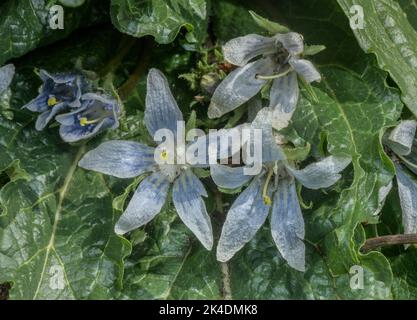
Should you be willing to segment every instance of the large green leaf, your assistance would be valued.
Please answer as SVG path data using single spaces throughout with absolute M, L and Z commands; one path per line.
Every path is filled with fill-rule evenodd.
M 417 279 L 415 271 L 415 267 L 417 259 L 417 254 L 416 247 L 411 246 L 407 249 L 403 246 L 389 246 L 382 249 L 382 251 L 387 257 L 391 264 L 394 276 L 393 287 L 393 294 L 395 299 L 417 299 Z M 381 216 L 382 223 L 378 227 L 377 234 L 373 234 L 372 236 L 380 236 L 396 234 L 403 234 L 402 215 L 398 192 L 398 188 L 395 184 L 393 190 L 387 200 Z
M 36 48 L 66 37 L 76 29 L 82 26 L 95 24 L 103 20 L 106 15 L 104 10 L 107 1 L 90 0 L 86 1 L 83 5 L 76 9 L 64 7 L 64 29 L 51 29 L 49 25 L 49 8 L 59 1 L 35 0 L 19 1 L 9 0 L 0 5 L 0 33 L 1 37 L 0 46 L 0 65 L 12 58 L 19 57 Z
M 315 146 L 314 154 L 322 155 L 319 147 L 325 138 L 325 145 L 332 154 L 351 156 L 353 165 L 345 174 L 345 179 L 331 193 L 305 192 L 306 199 L 314 202 L 313 210 L 305 210 L 307 234 L 307 272 L 303 275 L 288 269 L 273 246 L 270 235 L 260 237 L 244 249 L 230 264 L 233 296 L 237 298 L 246 298 L 253 296 L 260 298 L 389 298 L 393 296 L 391 291 L 392 273 L 388 260 L 381 253 L 373 252 L 364 256 L 359 253 L 359 248 L 365 240 L 364 230 L 357 226 L 364 222 L 376 222 L 377 217 L 372 216 L 378 206 L 378 190 L 390 182 L 394 174 L 393 165 L 384 153 L 380 141 L 380 136 L 387 126 L 393 126 L 401 114 L 402 106 L 397 90 L 385 86 L 387 74 L 377 69 L 374 60 L 362 53 L 355 40 L 343 13 L 333 1 L 310 1 L 284 2 L 274 5 L 268 1 L 261 1 L 247 6 L 272 20 L 278 21 L 303 34 L 308 44 L 323 44 L 328 49 L 314 58 L 324 78 L 321 84 L 310 90 L 304 90 L 293 120 L 293 126 L 301 137 Z M 349 285 L 351 266 L 360 265 L 365 271 L 365 290 L 352 290 Z M 248 14 L 235 3 L 233 22 L 240 18 L 247 22 Z M 236 2 L 220 1 L 219 7 L 230 7 Z M 220 31 L 232 29 L 223 24 Z M 227 32 L 221 33 L 226 38 L 222 41 L 230 39 Z M 227 19 L 216 17 L 223 22 Z M 266 255 L 265 247 L 270 248 Z
M 392 179 L 394 173 L 392 164 L 381 150 L 380 135 L 384 128 L 395 124 L 403 108 L 396 90 L 386 87 L 385 82 L 387 75 L 376 68 L 374 61 L 363 54 L 346 25 L 340 23 L 343 12 L 330 2 L 321 3 L 318 21 L 300 18 L 299 14 L 302 8 L 311 2 L 291 6 L 292 15 L 285 15 L 287 24 L 305 35 L 309 44 L 323 43 L 330 49 L 319 58 L 321 71 L 326 79 L 320 87 L 314 90 L 319 102 L 315 103 L 307 91 L 303 91 L 302 99 L 294 118 L 294 127 L 303 138 L 317 146 L 324 132 L 327 137 L 327 144 L 331 153 L 352 156 L 354 164 L 351 178 L 349 171 L 340 187 L 345 190 L 339 195 L 336 189 L 326 195 L 319 192 L 305 194 L 316 202 L 312 211 L 305 211 L 307 234 L 307 272 L 303 274 L 289 268 L 280 256 L 269 234 L 269 229 L 266 225 L 253 240 L 225 266 L 214 264 L 214 253 L 206 253 L 193 239 L 177 219 L 168 222 L 165 217 L 175 217 L 175 212 L 168 210 L 136 236 L 141 240 L 127 260 L 125 286 L 121 298 L 224 298 L 230 294 L 234 298 L 248 299 L 252 298 L 271 299 L 291 298 L 296 299 L 367 298 L 380 299 L 393 298 L 392 290 L 393 276 L 388 260 L 381 254 L 376 252 L 363 256 L 358 253 L 359 246 L 365 241 L 364 229 L 358 224 L 371 218 L 378 205 L 378 190 Z M 238 4 L 220 1 L 214 8 L 217 23 L 214 27 L 221 40 L 247 33 L 246 29 L 251 29 L 249 13 Z M 364 272 L 364 290 L 355 290 L 350 287 L 350 268 L 355 265 L 362 267 Z M 316 29 L 327 29 L 331 26 L 338 29 L 325 40 L 317 35 Z M 265 7 L 258 5 L 271 14 L 275 11 L 284 14 L 291 11 L 285 5 L 278 8 Z M 345 47 L 351 47 L 349 54 L 338 57 L 331 50 L 341 51 Z M 222 220 L 218 213 L 213 215 L 213 221 Z M 239 30 L 235 25 L 244 26 L 246 30 Z M 334 20 L 325 18 L 335 13 Z M 161 238 L 157 234 L 166 235 Z
M 42 299 L 86 298 L 147 299 L 288 299 L 359 299 L 415 298 L 417 293 L 413 267 L 416 260 L 415 249 L 390 248 L 363 255 L 358 250 L 368 236 L 375 236 L 379 216 L 373 215 L 379 206 L 378 190 L 393 180 L 394 166 L 381 147 L 380 138 L 385 129 L 396 124 L 402 110 L 399 91 L 387 85 L 387 73 L 378 68 L 376 59 L 361 49 L 340 6 L 334 0 L 260 1 L 213 1 L 213 24 L 207 29 L 207 1 L 113 0 L 111 6 L 112 21 L 121 32 L 140 37 L 151 34 L 159 44 L 172 42 L 182 27 L 188 31 L 187 42 L 201 44 L 210 29 L 210 40 L 223 42 L 240 35 L 263 32 L 252 20 L 248 8 L 303 34 L 308 44 L 324 44 L 327 50 L 312 58 L 323 75 L 323 82 L 303 91 L 291 128 L 292 132 L 311 144 L 313 157 L 320 157 L 327 153 L 352 156 L 352 165 L 345 170 L 342 179 L 334 187 L 321 191 L 302 190 L 301 195 L 307 204 L 312 201 L 312 208 L 303 210 L 306 228 L 307 271 L 303 273 L 291 269 L 280 256 L 271 238 L 268 222 L 258 233 L 228 264 L 216 262 L 215 251 L 207 252 L 180 220 L 170 199 L 155 220 L 122 238 L 114 234 L 113 227 L 141 177 L 134 181 L 112 178 L 77 168 L 78 159 L 87 151 L 105 140 L 122 138 L 149 143 L 150 138 L 143 123 L 147 68 L 157 67 L 166 73 L 174 95 L 187 120 L 193 106 L 198 116 L 197 123 L 206 129 L 214 123 L 206 121 L 206 105 L 192 103 L 197 92 L 190 92 L 186 82 L 177 78 L 196 66 L 195 55 L 184 50 L 178 41 L 169 46 L 152 46 L 150 39 L 138 40 L 122 60 L 114 57 L 121 35 L 116 30 L 105 27 L 84 29 L 61 42 L 54 42 L 84 24 L 69 22 L 67 33 L 54 34 L 39 25 L 39 10 L 25 11 L 24 2 L 9 0 L 0 6 L 0 15 L 10 20 L 0 28 L 10 27 L 11 18 L 19 9 L 33 24 L 25 24 L 33 33 L 20 49 L 17 37 L 4 57 L 4 61 L 31 51 L 29 55 L 15 60 L 17 73 L 0 113 L 0 282 L 12 283 L 11 298 Z M 128 79 L 128 90 L 124 91 L 126 116 L 119 130 L 109 132 L 83 145 L 71 146 L 60 141 L 55 126 L 41 132 L 34 131 L 34 115 L 19 108 L 35 96 L 40 82 L 33 72 L 34 66 L 53 71 L 71 70 L 80 57 L 86 69 L 109 70 L 107 61 L 122 62 L 113 78 L 119 85 Z M 220 195 L 209 179 L 203 179 L 210 196 L 206 202 L 217 239 L 227 209 L 237 195 Z M 377 229 L 380 234 L 401 232 L 401 212 L 391 194 Z M 351 289 L 352 266 L 362 267 L 364 274 L 363 290 Z M 69 5 L 81 15 L 94 1 L 47 1 Z M 409 21 L 415 27 L 411 17 L 415 10 L 410 0 L 401 0 L 400 4 L 409 14 Z M 30 1 L 44 6 L 46 1 Z M 52 42 L 47 48 L 33 50 Z M 384 5 L 389 1 L 378 1 Z
M 88 37 L 77 35 L 68 41 L 73 44 L 80 42 L 80 47 L 72 45 L 64 54 L 58 51 L 52 52 L 47 49 L 36 54 L 37 59 L 23 60 L 16 64 L 17 69 L 16 80 L 12 86 L 12 108 L 14 115 L 13 122 L 0 115 L 0 171 L 7 174 L 9 181 L 0 189 L 0 282 L 12 282 L 11 299 L 34 299 L 109 298 L 122 285 L 123 269 L 123 259 L 129 252 L 131 247 L 128 241 L 115 235 L 113 231 L 116 214 L 112 208 L 113 194 L 108 185 L 101 175 L 82 170 L 77 167 L 78 161 L 87 149 L 87 145 L 71 146 L 63 143 L 58 136 L 56 127 L 38 133 L 34 128 L 34 116 L 30 112 L 19 110 L 23 103 L 37 94 L 38 81 L 35 81 L 33 67 L 43 67 L 51 71 L 64 70 L 71 64 L 71 59 L 61 60 L 64 56 L 77 57 L 88 57 L 84 62 L 96 67 L 102 64 L 103 59 L 114 49 L 111 41 L 106 42 L 108 46 L 103 46 L 103 39 L 112 39 L 117 43 L 119 36 L 102 28 L 102 33 L 93 41 Z M 102 55 L 102 50 L 107 51 L 106 55 Z
M 220 265 L 216 262 L 214 254 L 206 250 L 196 241 L 194 235 L 187 229 L 179 218 L 175 210 L 167 208 L 151 223 L 137 233 L 138 241 L 131 256 L 127 259 L 124 283 L 124 289 L 120 297 L 126 299 L 218 299 L 222 297 L 222 283 Z M 167 207 L 172 207 L 171 202 Z
M 354 32 L 362 48 L 366 52 L 375 54 L 382 69 L 388 71 L 401 90 L 403 100 L 412 112 L 417 116 L 417 30 L 414 29 L 407 18 L 406 13 L 396 0 L 382 0 L 376 1 L 362 0 L 358 1 L 354 0 L 337 0 L 348 17 L 354 16 L 350 11 L 351 7 L 355 5 L 359 5 L 363 8 L 364 18 L 364 23 L 363 28 L 354 28 Z M 403 0 L 403 6 L 407 6 Z M 411 13 L 415 13 L 415 9 Z
M 188 39 L 191 42 L 201 43 L 205 38 L 207 34 L 207 29 L 208 9 L 206 0 L 147 0 L 143 1 L 135 0 L 111 0 L 111 16 L 113 24 L 122 32 L 137 37 L 142 37 L 148 35 L 154 36 L 157 42 L 165 44 L 173 41 L 183 26 L 189 32 Z

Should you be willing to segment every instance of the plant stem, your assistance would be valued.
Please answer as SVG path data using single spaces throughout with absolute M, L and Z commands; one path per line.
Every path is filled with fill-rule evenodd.
M 382 236 L 368 239 L 364 245 L 361 249 L 361 253 L 366 253 L 375 249 L 382 247 L 394 245 L 398 245 L 417 244 L 417 234 L 402 234 L 398 235 L 394 235 Z
M 136 38 L 128 36 L 123 36 L 123 37 L 120 42 L 119 47 L 115 56 L 104 66 L 100 72 L 100 76 L 105 76 L 110 73 L 113 73 L 118 67 L 121 63 L 124 58 L 129 52 L 137 40 Z
M 230 273 L 229 266 L 227 262 L 220 262 L 222 275 L 222 291 L 224 300 L 232 300 L 232 294 L 230 280 Z M 215 197 L 216 211 L 223 216 L 224 214 L 224 209 L 223 211 L 224 206 L 223 204 L 222 195 L 217 189 L 217 187 L 213 187 L 212 189 L 215 194 Z
M 118 90 L 119 95 L 122 100 L 125 100 L 133 90 L 134 90 L 146 69 L 150 60 L 151 56 L 149 53 L 153 45 L 152 41 L 145 39 L 143 41 L 143 46 L 141 46 L 141 51 L 139 55 L 139 60 L 134 70 L 130 76 L 127 80 Z

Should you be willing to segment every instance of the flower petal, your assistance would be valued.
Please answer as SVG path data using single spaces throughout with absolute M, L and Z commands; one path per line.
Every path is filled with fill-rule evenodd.
M 282 256 L 292 268 L 304 272 L 305 270 L 305 246 L 303 241 L 305 236 L 304 221 L 298 199 L 294 180 L 290 181 L 287 179 L 281 179 L 278 184 L 278 188 L 275 194 L 273 204 L 271 219 L 271 233 L 275 243 Z
M 141 182 L 138 188 L 135 192 L 126 209 L 118 221 L 115 226 L 115 232 L 120 235 L 124 234 L 141 226 L 151 221 L 161 210 L 166 200 L 170 184 L 166 177 L 159 172 L 155 172 Z
M 77 118 L 75 117 L 73 117 L 82 111 L 86 110 L 89 106 L 89 104 L 87 103 L 83 103 L 80 108 L 78 108 L 73 111 L 67 113 L 61 114 L 56 116 L 55 120 L 59 123 L 66 126 L 70 126 L 75 124 Z
M 150 170 L 154 164 L 154 148 L 133 141 L 113 140 L 102 143 L 96 148 L 88 152 L 80 161 L 78 165 L 82 168 L 121 178 L 132 178 L 140 175 Z
M 13 64 L 9 64 L 2 67 L 0 67 L 0 94 L 7 89 L 10 85 L 14 76 L 15 72 L 15 68 Z
M 276 44 L 275 46 L 276 39 L 270 37 L 266 37 L 254 34 L 250 34 L 242 37 L 235 38 L 227 42 L 223 47 L 223 52 L 225 60 L 233 64 L 238 66 L 242 66 L 246 64 L 251 60 L 256 57 L 263 54 L 273 54 L 276 50 Z
M 201 182 L 190 170 L 187 170 L 175 180 L 173 188 L 173 201 L 178 214 L 181 219 L 184 223 L 195 235 L 207 250 L 211 250 L 213 245 L 213 235 L 211 222 L 206 209 L 205 203 L 201 196 L 208 196 Z
M 80 108 L 78 108 L 71 112 L 57 116 L 56 119 L 61 125 L 60 130 L 60 134 L 63 140 L 67 142 L 74 142 L 93 137 L 107 129 L 116 129 L 119 125 L 119 121 L 120 107 L 117 101 L 107 96 L 90 93 L 82 95 L 82 103 Z
M 216 89 L 214 93 L 209 107 L 208 114 L 209 118 L 218 118 L 242 105 L 257 94 L 266 83 L 266 80 L 261 80 L 256 78 L 257 75 L 271 75 L 274 71 L 274 62 L 269 58 L 263 58 L 237 69 L 230 73 L 220 84 Z
M 303 77 L 306 82 L 310 83 L 316 81 L 321 81 L 321 76 L 317 69 L 315 67 L 310 61 L 302 59 L 292 58 L 289 61 L 289 63 L 299 75 Z
M 417 181 L 405 170 L 398 164 L 396 164 L 396 174 L 401 207 L 402 209 L 402 216 L 404 231 L 405 234 L 412 234 L 417 233 Z
M 42 93 L 35 98 L 22 107 L 22 109 L 26 109 L 25 108 L 33 112 L 38 112 L 42 113 L 51 109 L 52 108 L 47 105 L 48 95 L 43 93 Z
M 242 186 L 250 180 L 254 176 L 246 175 L 244 173 L 244 167 L 232 167 L 221 165 L 214 165 L 210 166 L 210 170 L 211 176 L 216 185 L 222 188 L 229 189 L 234 189 L 238 188 Z
M 252 122 L 256 117 L 258 113 L 264 106 L 264 101 L 259 94 L 258 94 L 248 101 L 248 122 Z
M 403 164 L 407 166 L 408 169 L 417 175 L 417 139 L 414 139 L 410 154 L 406 156 L 403 157 L 407 161 L 403 163 Z
M 272 127 L 276 129 L 276 130 L 280 130 L 287 127 L 293 115 L 298 103 L 299 97 L 299 89 L 297 76 L 296 72 L 292 72 L 284 77 L 279 78 L 274 80 L 271 88 L 270 95 L 270 103 L 269 107 L 273 109 L 272 118 Z
M 108 129 L 112 129 L 117 128 L 118 124 L 117 120 L 111 118 L 106 118 L 92 126 L 83 126 L 76 124 L 69 126 L 61 125 L 59 131 L 61 138 L 66 142 L 71 143 L 91 138 Z
M 383 208 L 387 197 L 390 192 L 392 189 L 393 184 L 391 180 L 388 185 L 380 187 L 378 191 L 378 205 L 374 212 L 371 214 L 375 216 L 379 214 Z
M 248 242 L 252 239 L 258 230 L 264 223 L 271 207 L 265 204 L 262 197 L 262 190 L 264 179 L 257 177 L 252 182 L 239 196 L 234 202 L 227 215 L 221 234 L 217 249 L 217 261 L 225 262 L 232 258 L 234 254 L 238 251 Z
M 166 78 L 162 72 L 156 69 L 151 69 L 148 75 L 147 82 L 146 107 L 144 119 L 148 130 L 151 135 L 154 136 L 155 132 L 161 129 L 169 129 L 175 134 L 177 131 L 177 121 L 183 121 L 183 116 L 170 90 L 168 82 Z
M 290 33 L 281 34 L 277 34 L 275 37 L 277 41 L 281 42 L 284 47 L 288 52 L 290 55 L 295 56 L 300 54 L 303 53 L 304 49 L 304 40 L 301 34 L 300 34 L 293 32 L 288 32 Z
M 226 159 L 233 156 L 240 152 L 241 144 L 242 130 L 249 128 L 249 124 L 244 124 L 228 129 L 221 129 L 217 131 L 201 136 L 195 139 L 195 141 L 189 143 L 186 147 L 190 150 L 205 150 L 206 156 L 203 162 L 195 166 L 202 167 L 209 167 L 210 164 L 214 164 L 218 160 Z M 210 157 L 211 151 L 217 153 Z M 210 163 L 210 160 L 213 160 L 213 163 Z M 227 143 L 223 142 L 227 141 Z M 217 147 L 216 149 L 213 147 Z
M 286 167 L 291 173 L 301 184 L 310 189 L 316 189 L 325 188 L 329 187 L 338 181 L 342 176 L 338 173 L 343 170 L 350 164 L 351 160 L 350 158 L 330 156 L 316 163 L 311 164 L 301 170 L 294 169 L 288 166 Z
M 385 143 L 397 154 L 403 156 L 410 155 L 416 133 L 417 125 L 417 121 L 411 120 L 404 120 L 406 121 L 401 121 L 401 123 L 391 131 Z
M 53 118 L 60 112 L 64 110 L 68 106 L 64 103 L 61 103 L 56 105 L 49 110 L 44 112 L 40 115 L 38 117 L 36 121 L 35 126 L 36 130 L 40 131 L 44 129 Z
M 262 158 L 260 162 L 264 163 L 276 161 L 286 159 L 285 154 L 281 148 L 276 142 L 273 131 L 272 126 L 272 111 L 269 107 L 265 107 L 258 112 L 258 114 L 254 120 L 251 125 L 251 130 L 262 130 L 262 141 L 255 141 L 256 135 L 252 134 L 251 136 L 250 145 L 257 143 L 262 143 Z M 246 158 L 248 145 L 244 145 L 243 150 L 244 162 L 247 163 L 247 159 Z M 251 146 L 252 150 L 253 150 L 252 155 L 255 151 L 254 146 Z
M 62 73 L 52 74 L 43 69 L 39 69 L 39 75 L 40 77 L 44 82 L 50 79 L 54 82 L 58 84 L 62 84 L 76 80 L 77 76 L 76 74 L 70 73 Z

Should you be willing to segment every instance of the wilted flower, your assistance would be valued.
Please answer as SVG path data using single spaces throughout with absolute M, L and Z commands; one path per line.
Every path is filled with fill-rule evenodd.
M 55 74 L 53 75 L 44 70 L 40 70 L 40 76 L 43 82 L 39 95 L 34 99 L 23 107 L 35 112 L 41 113 L 37 119 L 36 124 L 36 129 L 40 131 L 44 129 L 46 126 L 58 113 L 63 111 L 67 108 L 76 108 L 80 107 L 80 98 L 82 94 L 82 87 L 85 85 L 83 76 L 75 74 Z
M 65 142 L 74 142 L 92 137 L 107 129 L 114 129 L 119 126 L 120 106 L 116 100 L 107 96 L 91 93 L 86 93 L 81 96 L 81 106 L 70 113 L 63 114 L 56 116 L 56 121 L 60 123 L 60 135 Z
M 405 234 L 413 234 L 417 232 L 417 181 L 411 172 L 417 175 L 417 140 L 415 137 L 417 125 L 417 121 L 411 120 L 401 121 L 401 122 L 397 127 L 393 129 L 389 135 L 384 140 L 385 145 L 389 147 L 396 155 L 394 160 L 396 171 L 396 176 L 401 207 L 402 209 L 402 217 Z M 383 203 L 393 184 L 390 184 L 380 198 L 381 203 Z
M 351 162 L 350 158 L 330 156 L 301 170 L 296 169 L 293 164 L 285 160 L 285 156 L 280 147 L 275 142 L 273 137 L 268 113 L 263 108 L 255 122 L 255 127 L 265 129 L 263 150 L 269 153 L 264 153 L 262 162 L 263 168 L 262 172 L 255 176 L 244 175 L 244 167 L 230 167 L 219 165 L 211 166 L 211 174 L 214 181 L 218 186 L 228 189 L 236 189 L 251 181 L 249 185 L 237 198 L 230 209 L 223 227 L 217 250 L 217 259 L 223 262 L 227 261 L 249 241 L 253 238 L 257 231 L 264 223 L 271 210 L 271 233 L 275 243 L 282 256 L 290 266 L 299 271 L 305 271 L 304 222 L 297 194 L 295 180 L 299 181 L 302 185 L 310 189 L 328 188 L 340 179 L 340 172 Z
M 266 37 L 254 34 L 236 38 L 229 41 L 223 46 L 224 57 L 227 61 L 239 67 L 227 76 L 214 92 L 208 112 L 209 118 L 218 118 L 242 105 L 256 95 L 269 80 L 273 80 L 270 92 L 270 101 L 269 105 L 273 111 L 273 117 L 272 126 L 278 130 L 287 126 L 298 103 L 299 93 L 297 74 L 301 76 L 306 82 L 320 81 L 322 77 L 311 62 L 302 58 L 304 51 L 303 38 L 300 34 L 293 32 L 278 34 L 272 37 Z M 257 60 L 249 62 L 259 56 L 263 56 Z
M 213 243 L 212 227 L 203 198 L 208 196 L 202 183 L 192 171 L 192 166 L 187 164 L 170 164 L 163 161 L 156 161 L 155 157 L 165 160 L 171 156 L 167 150 L 157 149 L 133 141 L 108 141 L 86 154 L 79 163 L 80 167 L 121 178 L 132 178 L 150 172 L 152 173 L 141 182 L 121 217 L 115 226 L 115 233 L 123 234 L 139 227 L 151 221 L 161 210 L 166 201 L 171 184 L 173 201 L 178 214 L 187 227 L 194 233 L 206 249 L 211 250 Z M 148 76 L 145 117 L 145 123 L 149 132 L 153 137 L 160 128 L 170 130 L 176 138 L 177 126 L 177 121 L 183 121 L 183 116 L 169 88 L 167 80 L 159 70 L 151 69 Z

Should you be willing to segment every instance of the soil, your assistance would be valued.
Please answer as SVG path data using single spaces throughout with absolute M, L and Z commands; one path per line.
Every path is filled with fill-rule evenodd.
M 0 301 L 3 300 L 7 300 L 9 295 L 9 291 L 11 287 L 12 286 L 8 283 L 3 283 L 5 284 L 0 284 Z

